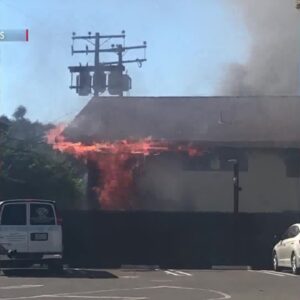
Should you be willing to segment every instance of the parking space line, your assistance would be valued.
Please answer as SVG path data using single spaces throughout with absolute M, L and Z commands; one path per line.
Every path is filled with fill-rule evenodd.
M 280 274 L 283 274 L 287 276 L 295 277 L 299 277 L 300 276 L 289 273 L 280 272 Z
M 261 270 L 263 271 L 259 271 L 262 273 L 275 276 L 281 277 L 285 277 L 285 275 L 278 272 L 274 272 L 265 270 Z
M 80 298 L 80 299 L 84 298 L 89 299 L 89 298 L 100 299 L 114 299 L 131 300 L 144 300 L 149 298 L 147 297 L 137 297 L 123 296 L 125 297 L 119 296 L 74 296 L 68 296 L 66 297 L 73 298 Z
M 167 286 L 161 286 L 151 286 L 131 288 L 117 289 L 99 290 L 89 291 L 75 292 L 55 294 L 48 294 L 29 296 L 24 296 L 12 298 L 0 298 L 0 300 L 17 300 L 28 299 L 51 298 L 80 298 L 85 299 L 83 298 L 90 299 L 113 299 L 136 300 L 144 300 L 149 298 L 143 296 L 137 297 L 127 296 L 116 298 L 116 296 L 88 296 L 92 294 L 108 292 L 117 292 L 119 293 L 125 291 L 135 291 L 159 289 L 170 289 L 187 290 L 191 290 L 207 292 L 213 293 L 217 295 L 217 297 L 210 298 L 210 300 L 214 300 L 231 299 L 231 295 L 225 293 L 221 291 L 210 289 L 197 288 L 177 286 L 170 286 L 166 285 Z
M 141 297 L 123 296 L 93 296 L 75 295 L 66 295 L 68 296 L 63 296 L 63 298 L 72 298 L 89 299 L 113 299 L 130 300 L 145 300 L 149 298 L 147 297 Z M 49 296 L 52 298 L 59 298 L 62 296 Z
M 60 298 L 58 297 L 64 298 L 67 296 L 79 296 L 79 295 L 84 297 L 88 294 L 92 294 L 110 292 L 120 292 L 124 291 L 141 290 L 148 290 L 157 289 L 168 288 L 168 286 L 148 286 L 144 287 L 129 288 L 119 289 L 112 289 L 96 290 L 86 291 L 72 292 L 53 294 L 46 294 L 30 296 L 26 296 L 5 298 L 0 298 L 0 300 L 19 300 L 30 299 L 49 298 Z
M 165 271 L 166 274 L 176 276 L 192 276 L 192 274 L 185 272 L 177 270 L 169 269 Z
M 179 276 L 181 275 L 174 272 L 167 270 L 164 272 L 169 275 L 178 276 Z
M 175 272 L 182 275 L 188 276 L 192 276 L 192 274 L 185 272 L 177 270 L 171 270 L 170 268 L 170 271 Z
M 254 272 L 264 274 L 271 275 L 279 277 L 285 277 L 285 274 L 273 271 L 261 270 L 256 271 L 250 270 L 248 271 L 250 272 Z
M 284 276 L 296 277 L 300 277 L 297 275 L 291 274 L 291 273 L 274 271 L 266 271 L 269 272 L 275 275 L 276 274 L 280 274 Z
M 15 286 L 6 286 L 0 287 L 1 290 L 19 289 L 33 288 L 42 287 L 45 285 L 17 285 Z

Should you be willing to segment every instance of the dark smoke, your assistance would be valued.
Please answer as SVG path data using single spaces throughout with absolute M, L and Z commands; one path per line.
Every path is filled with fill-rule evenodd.
M 249 58 L 245 65 L 237 64 L 233 64 L 229 66 L 225 73 L 225 77 L 222 82 L 220 91 L 222 95 L 237 96 L 276 95 L 299 95 L 299 68 L 300 46 L 300 11 L 296 11 L 296 0 L 227 0 L 231 9 L 243 19 L 251 37 L 251 46 Z

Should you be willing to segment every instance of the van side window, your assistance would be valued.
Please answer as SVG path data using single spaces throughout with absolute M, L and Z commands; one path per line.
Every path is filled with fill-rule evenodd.
M 33 225 L 55 225 L 55 217 L 53 209 L 53 206 L 48 204 L 30 204 L 30 224 Z
M 1 220 L 1 224 L 4 225 L 26 225 L 26 204 L 5 204 L 3 210 Z

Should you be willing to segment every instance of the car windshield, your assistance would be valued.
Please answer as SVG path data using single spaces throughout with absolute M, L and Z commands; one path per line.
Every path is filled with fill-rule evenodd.
M 295 278 L 300 270 L 300 0 L 129 0 L 64 0 L 0 0 L 0 294 L 3 299 L 59 298 L 156 299 L 299 299 L 300 287 Z M 23 269 L 16 280 L 4 281 L 10 269 Z

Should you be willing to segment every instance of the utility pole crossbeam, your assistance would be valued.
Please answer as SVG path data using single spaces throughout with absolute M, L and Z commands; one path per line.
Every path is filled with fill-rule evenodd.
M 116 35 L 101 35 L 97 32 L 93 36 L 89 31 L 88 35 L 82 36 L 78 36 L 73 32 L 72 40 L 84 40 L 94 45 L 94 49 L 90 49 L 86 44 L 85 50 L 74 50 L 74 46 L 72 44 L 71 51 L 72 55 L 77 54 L 94 54 L 94 65 L 90 65 L 82 66 L 83 65 L 69 67 L 71 74 L 77 73 L 76 80 L 76 84 L 73 84 L 73 79 L 71 82 L 70 89 L 75 89 L 78 94 L 82 96 L 89 95 L 93 91 L 94 95 L 98 97 L 100 93 L 104 93 L 108 89 L 109 94 L 123 96 L 123 92 L 131 90 L 131 78 L 126 74 L 122 74 L 125 70 L 124 64 L 133 63 L 137 63 L 140 68 L 146 60 L 145 53 L 144 51 L 144 58 L 141 58 L 124 60 L 123 57 L 126 52 L 131 50 L 142 49 L 146 50 L 147 46 L 145 41 L 143 45 L 133 46 L 125 46 L 125 31 L 122 31 L 122 34 Z M 117 60 L 105 62 L 100 62 L 100 53 L 112 53 L 117 55 Z M 104 43 L 112 39 L 123 39 L 123 44 L 112 44 L 110 48 L 100 48 Z M 105 40 L 101 45 L 101 40 L 105 39 Z

